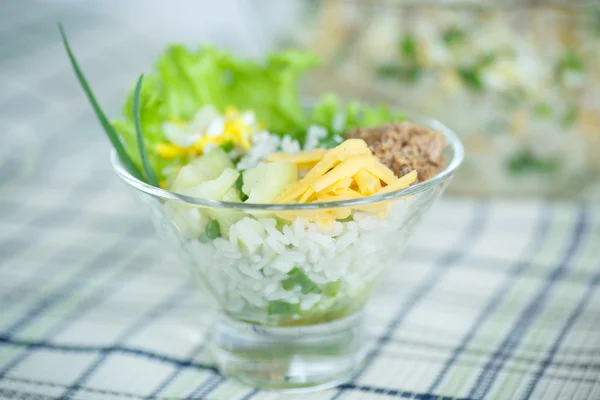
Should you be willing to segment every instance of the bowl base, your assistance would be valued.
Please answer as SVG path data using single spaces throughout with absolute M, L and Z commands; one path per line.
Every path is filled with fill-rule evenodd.
M 366 355 L 366 339 L 361 313 L 328 323 L 306 326 L 282 327 L 268 327 L 240 322 L 223 317 L 210 330 L 207 342 L 218 368 L 223 375 L 257 387 L 282 391 L 303 392 L 326 389 L 348 381 L 360 367 Z

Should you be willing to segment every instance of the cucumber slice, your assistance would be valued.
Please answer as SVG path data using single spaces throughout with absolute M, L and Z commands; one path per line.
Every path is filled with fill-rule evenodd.
M 216 179 L 206 181 L 196 186 L 183 190 L 182 194 L 194 197 L 215 200 L 221 200 L 226 193 L 233 187 L 239 175 L 238 172 L 230 168 L 223 171 Z
M 240 194 L 239 193 L 236 187 L 233 187 L 227 191 L 221 200 L 223 201 L 232 202 L 241 202 Z M 237 180 L 236 178 L 236 183 L 239 179 L 239 176 Z
M 192 165 L 189 164 L 181 168 L 170 187 L 169 188 L 170 191 L 182 194 L 182 191 L 198 185 L 201 183 L 210 179 L 210 177 L 208 174 L 202 173 Z
M 209 152 L 198 158 L 192 161 L 181 169 L 168 189 L 177 193 L 184 194 L 181 192 L 207 181 L 216 179 L 228 168 L 233 169 L 233 164 L 225 152 L 220 148 L 214 148 Z
M 252 203 L 273 203 L 277 198 L 287 187 L 296 182 L 297 178 L 297 167 L 295 163 L 288 161 L 278 161 L 270 163 L 264 163 L 243 172 L 243 183 L 242 190 L 248 197 L 247 202 Z
M 192 165 L 202 174 L 208 176 L 208 179 L 215 179 L 225 170 L 229 168 L 234 169 L 233 163 L 225 151 L 219 147 L 215 147 L 201 157 L 197 158 L 189 163 Z
M 216 209 L 205 210 L 209 215 L 219 223 L 221 234 L 224 237 L 228 239 L 230 227 L 244 217 L 244 213 L 236 210 Z M 220 200 L 231 202 L 241 202 L 240 196 L 236 188 L 232 186 Z

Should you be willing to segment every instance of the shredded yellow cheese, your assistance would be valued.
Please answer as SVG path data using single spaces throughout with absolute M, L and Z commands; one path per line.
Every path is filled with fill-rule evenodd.
M 305 192 L 312 184 L 316 180 L 333 168 L 339 163 L 357 155 L 372 155 L 366 143 L 360 139 L 349 139 L 332 149 L 326 152 L 313 168 L 297 183 L 281 194 L 277 201 L 280 203 L 288 203 L 295 200 Z
M 308 202 L 315 193 L 311 188 L 310 188 L 306 190 L 306 191 L 300 198 L 298 201 L 300 203 L 304 203 Z
M 368 196 L 377 193 L 381 188 L 381 183 L 380 179 L 369 172 L 363 169 L 361 169 L 355 174 L 353 178 L 356 183 L 361 194 Z
M 318 193 L 328 186 L 332 185 L 339 180 L 353 177 L 360 170 L 367 167 L 367 165 L 373 162 L 373 158 L 369 155 L 361 155 L 352 157 L 340 163 L 322 176 L 311 183 L 311 187 Z
M 381 189 L 378 193 L 387 193 L 403 189 L 411 185 L 417 178 L 417 172 L 418 171 L 414 170 L 409 173 L 405 175 L 400 178 L 395 182 Z
M 350 187 L 354 180 L 351 178 L 345 178 L 347 179 L 342 179 L 337 181 L 331 185 L 325 188 L 321 191 L 321 193 L 328 194 L 334 194 L 340 191 L 341 190 L 350 188 Z
M 389 185 L 393 183 L 398 179 L 393 172 L 388 168 L 379 162 L 377 159 L 373 158 L 373 162 L 365 165 L 365 170 L 366 170 L 378 178 L 382 181 Z
M 324 195 L 318 196 L 317 202 L 334 201 L 338 201 L 354 199 L 358 198 L 365 197 L 360 193 L 351 189 L 340 190 L 337 194 L 328 195 Z
M 354 199 L 377 194 L 386 193 L 406 188 L 417 180 L 417 172 L 413 171 L 400 178 L 396 177 L 392 171 L 380 162 L 370 151 L 364 141 L 357 139 L 351 139 L 330 150 L 316 150 L 294 154 L 278 153 L 270 155 L 268 161 L 276 161 L 285 160 L 293 162 L 299 165 L 307 165 L 314 164 L 304 177 L 281 194 L 277 201 L 281 203 L 296 202 L 301 203 L 338 201 Z M 285 212 L 286 218 L 292 220 L 300 216 L 308 221 L 314 221 L 321 227 L 328 227 L 337 219 L 344 219 L 350 216 L 353 209 L 348 207 L 323 210 L 305 212 Z M 355 209 L 376 213 L 380 218 L 384 218 L 390 210 L 393 202 L 386 201 L 355 207 Z

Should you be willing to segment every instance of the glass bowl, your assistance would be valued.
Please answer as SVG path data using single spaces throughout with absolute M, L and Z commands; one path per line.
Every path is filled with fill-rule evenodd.
M 214 304 L 219 316 L 209 332 L 207 342 L 219 370 L 225 375 L 256 386 L 293 390 L 304 390 L 334 386 L 349 379 L 360 366 L 366 354 L 362 309 L 387 269 L 401 262 L 401 252 L 421 218 L 446 188 L 454 172 L 463 160 L 463 146 L 455 134 L 437 121 L 418 117 L 411 120 L 443 132 L 446 140 L 447 167 L 433 178 L 402 190 L 353 200 L 303 204 L 257 204 L 233 203 L 190 197 L 166 191 L 140 181 L 127 172 L 113 150 L 112 163 L 119 177 L 131 188 L 151 219 L 160 238 L 172 246 Z M 221 235 L 212 239 L 206 237 L 205 224 L 212 219 L 220 221 Z

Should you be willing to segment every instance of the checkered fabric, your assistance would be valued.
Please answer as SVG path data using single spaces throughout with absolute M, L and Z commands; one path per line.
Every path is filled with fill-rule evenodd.
M 144 215 L 135 208 L 125 187 L 112 172 L 108 158 L 109 146 L 76 83 L 58 39 L 55 21 L 62 18 L 84 69 L 105 108 L 114 114 L 137 73 L 150 63 L 159 47 L 128 24 L 76 13 L 72 8 L 42 3 L 4 1 L 0 6 L 0 313 L 0 398 L 13 399 L 387 399 L 600 399 L 600 217 L 600 209 L 593 205 L 548 202 L 443 200 L 433 210 L 367 308 L 371 353 L 356 379 L 340 387 L 307 395 L 287 395 L 259 390 L 222 378 L 205 352 L 203 332 L 213 318 L 207 304 L 169 249 L 161 247 Z

